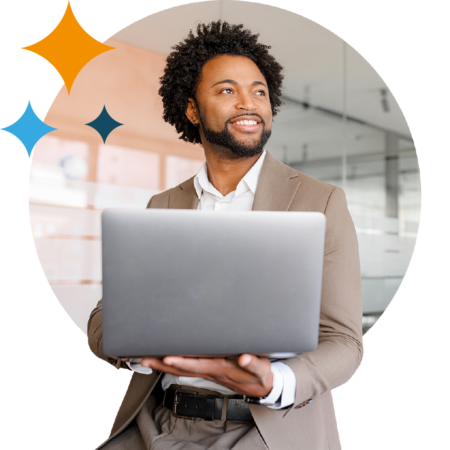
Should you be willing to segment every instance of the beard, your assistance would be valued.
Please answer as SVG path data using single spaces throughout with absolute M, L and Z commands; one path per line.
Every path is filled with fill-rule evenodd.
M 249 146 L 238 142 L 230 132 L 228 128 L 228 121 L 226 122 L 223 131 L 215 131 L 207 128 L 205 125 L 199 112 L 198 111 L 199 120 L 205 139 L 212 145 L 218 146 L 222 149 L 221 154 L 229 159 L 249 158 L 258 155 L 263 151 L 266 144 L 271 135 L 271 130 L 266 130 L 264 121 L 260 120 L 263 128 L 259 141 L 251 143 Z

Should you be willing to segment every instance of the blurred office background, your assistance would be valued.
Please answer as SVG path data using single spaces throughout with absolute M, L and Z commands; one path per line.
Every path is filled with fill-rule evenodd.
M 314 177 L 344 188 L 359 239 L 363 293 L 363 327 L 365 332 L 373 325 L 392 299 L 404 276 L 414 249 L 420 213 L 420 179 L 416 153 L 407 124 L 395 100 L 382 80 L 362 56 L 329 31 L 306 19 L 283 10 L 254 3 L 227 1 L 211 1 L 176 7 L 148 17 L 120 32 L 106 43 L 117 49 L 101 55 L 89 63 L 78 76 L 68 97 L 65 86 L 56 99 L 45 122 L 59 129 L 42 139 L 33 150 L 30 184 L 30 211 L 32 232 L 43 269 L 58 299 L 80 328 L 85 331 L 89 314 L 102 295 L 100 215 L 105 208 L 144 208 L 152 195 L 175 186 L 195 174 L 204 162 L 202 147 L 180 142 L 174 129 L 163 121 L 161 101 L 157 93 L 167 54 L 198 22 L 208 22 L 221 18 L 231 23 L 240 23 L 260 35 L 260 42 L 273 46 L 271 52 L 285 68 L 284 108 L 275 119 L 273 133 L 266 149 L 283 162 Z M 98 117 L 104 105 L 114 119 L 124 124 L 112 132 L 105 145 L 93 129 L 84 125 Z

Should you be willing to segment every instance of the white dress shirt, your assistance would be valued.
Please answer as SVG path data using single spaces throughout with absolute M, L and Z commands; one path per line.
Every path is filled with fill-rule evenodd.
M 207 174 L 206 162 L 202 167 L 194 179 L 194 185 L 199 200 L 198 205 L 198 210 L 205 211 L 251 211 L 252 208 L 260 171 L 266 154 L 265 149 L 260 157 L 239 183 L 236 190 L 224 196 L 210 183 Z M 271 362 L 271 369 L 273 376 L 273 389 L 262 402 L 272 409 L 279 409 L 291 405 L 295 401 L 296 380 L 295 375 L 291 368 L 282 362 Z M 165 373 L 162 380 L 162 387 L 165 391 L 171 384 L 185 385 L 218 391 L 225 395 L 233 395 L 237 393 L 219 384 L 201 378 L 189 377 L 180 377 Z M 152 373 L 152 369 L 144 367 L 139 364 L 141 358 L 134 358 L 127 364 L 134 371 L 146 374 Z

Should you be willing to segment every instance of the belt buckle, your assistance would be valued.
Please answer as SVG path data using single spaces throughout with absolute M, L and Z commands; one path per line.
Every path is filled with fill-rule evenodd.
M 181 389 L 176 389 L 174 395 L 174 401 L 172 411 L 173 416 L 177 417 L 178 418 L 182 418 L 192 420 L 196 417 L 188 416 L 186 416 L 177 414 L 177 412 L 176 408 L 179 402 L 179 395 L 184 394 L 191 394 L 196 395 L 199 393 L 196 391 L 192 391 Z

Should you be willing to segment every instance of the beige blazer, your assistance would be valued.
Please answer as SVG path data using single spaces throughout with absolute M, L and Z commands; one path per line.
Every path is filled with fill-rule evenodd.
M 270 450 L 286 450 L 295 449 L 310 450 L 341 449 L 330 390 L 346 382 L 359 366 L 362 356 L 362 299 L 358 245 L 355 229 L 347 207 L 345 196 L 342 189 L 318 180 L 284 165 L 267 152 L 260 174 L 252 210 L 277 211 L 316 211 L 324 213 L 327 217 L 319 338 L 319 345 L 315 351 L 282 361 L 292 368 L 296 376 L 297 384 L 295 402 L 289 409 L 275 410 L 259 405 L 249 405 L 257 426 Z M 150 375 L 134 373 L 107 442 L 122 431 L 134 419 L 153 390 L 162 373 L 157 372 Z M 148 208 L 197 209 L 198 202 L 192 178 L 178 186 L 155 196 L 149 201 Z M 126 366 L 119 360 L 106 357 L 102 350 L 102 308 L 101 300 L 91 314 L 88 325 L 89 348 L 99 357 L 119 368 Z M 302 403 L 311 398 L 312 402 L 302 407 Z

